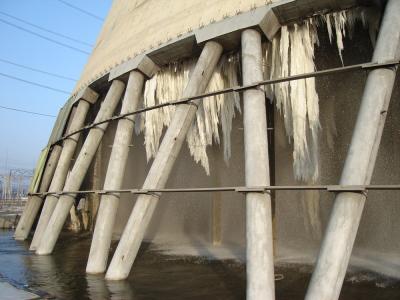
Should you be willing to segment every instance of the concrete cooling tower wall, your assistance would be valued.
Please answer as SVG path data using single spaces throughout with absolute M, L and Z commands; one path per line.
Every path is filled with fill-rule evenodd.
M 78 90 L 99 78 L 116 66 L 138 55 L 167 43 L 175 38 L 183 36 L 207 25 L 254 9 L 276 1 L 270 0 L 228 0 L 222 1 L 216 0 L 194 1 L 176 0 L 172 1 L 166 0 L 118 0 L 114 1 L 92 53 L 74 90 Z

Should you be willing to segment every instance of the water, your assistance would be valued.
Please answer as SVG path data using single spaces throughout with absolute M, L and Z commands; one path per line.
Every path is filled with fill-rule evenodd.
M 52 256 L 37 256 L 28 251 L 29 242 L 15 241 L 12 237 L 13 231 L 0 231 L 0 276 L 17 286 L 39 292 L 44 298 L 71 299 L 245 299 L 245 268 L 243 264 L 232 261 L 214 261 L 198 258 L 165 256 L 151 249 L 150 244 L 145 244 L 141 249 L 133 270 L 128 280 L 119 282 L 106 282 L 102 275 L 96 276 L 84 274 L 90 245 L 90 236 L 65 233 L 61 237 Z M 353 271 L 347 278 L 340 299 L 346 300 L 363 299 L 400 299 L 400 282 L 361 271 Z M 285 278 L 276 282 L 277 299 L 281 300 L 285 299 L 292 300 L 303 299 L 309 279 L 311 268 L 307 266 L 291 265 L 285 265 L 276 267 L 276 273 L 281 273 Z

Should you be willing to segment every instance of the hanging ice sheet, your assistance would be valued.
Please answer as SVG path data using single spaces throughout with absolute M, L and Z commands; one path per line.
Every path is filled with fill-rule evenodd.
M 362 20 L 363 25 L 372 24 L 370 32 L 376 31 L 377 16 L 370 16 L 366 10 L 354 9 L 311 18 L 299 24 L 283 26 L 281 30 L 266 48 L 265 61 L 269 61 L 271 65 L 267 69 L 266 78 L 278 78 L 315 71 L 314 54 L 316 45 L 318 45 L 318 27 L 325 23 L 331 42 L 335 42 L 341 59 L 344 46 L 343 41 L 344 37 L 352 32 L 357 19 Z M 319 120 L 319 99 L 316 90 L 315 78 L 308 78 L 289 82 L 281 83 L 269 88 L 275 96 L 277 109 L 283 114 L 286 132 L 289 140 L 293 145 L 293 166 L 295 178 L 300 181 L 311 182 L 317 181 L 319 176 L 318 139 L 321 128 Z M 222 139 L 225 161 L 228 162 L 231 154 L 231 142 L 230 138 L 235 109 L 240 112 L 240 99 L 237 93 L 231 93 L 207 98 L 202 101 L 197 112 L 196 120 L 189 130 L 187 137 L 188 148 L 195 161 L 203 166 L 208 175 L 210 171 L 206 148 L 214 142 L 220 145 L 222 132 Z M 155 76 L 146 82 L 144 97 L 144 106 L 147 107 L 179 99 L 188 81 L 190 71 L 194 66 L 195 60 L 187 60 L 182 62 L 174 62 L 161 69 Z M 164 127 L 168 127 L 174 112 L 174 107 L 165 107 L 161 109 L 146 112 L 142 122 L 141 131 L 144 131 L 147 160 L 153 158 L 157 152 Z M 230 54 L 222 57 L 210 81 L 207 91 L 214 91 L 238 85 L 239 58 L 238 54 Z

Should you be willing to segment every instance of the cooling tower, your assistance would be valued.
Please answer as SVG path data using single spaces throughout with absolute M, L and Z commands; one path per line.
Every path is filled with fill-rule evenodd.
M 352 265 L 395 277 L 400 277 L 400 206 L 398 186 L 400 163 L 398 135 L 400 119 L 395 112 L 400 109 L 397 101 L 400 91 L 395 72 L 399 58 L 400 4 L 395 0 L 385 1 L 229 0 L 173 0 L 115 0 L 87 63 L 69 101 L 61 112 L 37 172 L 36 185 L 26 209 L 38 213 L 41 201 L 45 202 L 35 234 L 33 248 L 39 254 L 50 254 L 66 219 L 76 229 L 83 226 L 95 232 L 87 269 L 88 273 L 104 273 L 111 239 L 121 240 L 105 276 L 109 279 L 123 279 L 129 273 L 142 238 L 159 250 L 172 255 L 192 255 L 248 261 L 248 299 L 274 293 L 251 283 L 253 276 L 268 279 L 271 275 L 257 269 L 257 262 L 267 269 L 278 263 L 296 263 L 317 264 L 306 299 L 333 299 L 338 296 L 348 261 Z M 15 236 L 24 239 L 33 223 L 25 214 Z M 76 214 L 79 203 L 85 207 L 84 224 L 80 224 Z

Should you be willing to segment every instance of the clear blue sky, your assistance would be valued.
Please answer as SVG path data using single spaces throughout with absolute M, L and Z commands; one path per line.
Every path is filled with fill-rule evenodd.
M 3 14 L 8 14 L 34 24 L 85 42 L 93 45 L 102 26 L 103 21 L 87 15 L 62 3 L 63 1 L 78 7 L 104 19 L 111 5 L 112 0 L 0 0 L 0 36 L 2 40 L 0 50 L 0 73 L 17 77 L 70 92 L 75 85 L 74 81 L 56 78 L 7 64 L 1 60 L 6 60 L 37 69 L 78 79 L 89 55 L 78 52 L 53 43 L 8 25 L 4 21 L 11 23 L 60 42 L 90 53 L 92 48 L 38 29 L 18 21 Z M 41 150 L 47 143 L 55 118 L 28 114 L 6 110 L 0 107 L 0 172 L 4 171 L 6 163 L 8 168 L 34 168 L 36 161 Z M 56 115 L 70 95 L 19 82 L 0 75 L 0 106 L 9 107 L 52 115 Z

